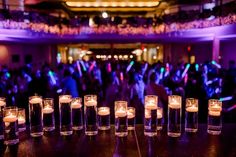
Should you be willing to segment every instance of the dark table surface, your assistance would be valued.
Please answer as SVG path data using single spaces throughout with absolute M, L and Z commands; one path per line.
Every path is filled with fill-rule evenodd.
M 236 124 L 224 124 L 221 135 L 217 136 L 207 134 L 206 125 L 201 124 L 197 133 L 185 133 L 184 130 L 180 138 L 172 138 L 167 136 L 166 128 L 159 132 L 157 137 L 149 138 L 151 137 L 145 137 L 143 133 L 143 125 L 137 125 L 136 131 L 130 131 L 128 136 L 124 138 L 115 137 L 114 132 L 114 127 L 112 127 L 110 131 L 101 131 L 98 135 L 93 137 L 85 136 L 83 131 L 77 132 L 70 136 L 66 137 L 60 136 L 58 131 L 49 134 L 45 134 L 40 138 L 31 138 L 28 132 L 20 133 L 20 142 L 18 145 L 6 147 L 1 140 L 0 149 L 0 156 L 6 156 L 35 157 L 33 156 L 45 157 L 62 156 L 69 157 L 73 156 L 84 157 L 168 157 L 216 157 L 236 157 Z

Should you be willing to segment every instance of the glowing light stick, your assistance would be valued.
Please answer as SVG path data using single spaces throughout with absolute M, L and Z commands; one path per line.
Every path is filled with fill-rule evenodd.
M 53 85 L 56 85 L 56 81 L 52 71 L 49 71 L 49 76 L 51 80 Z
M 184 83 L 186 84 L 188 80 L 188 75 L 187 73 L 184 77 Z
M 57 62 L 58 64 L 61 63 L 61 54 L 59 53 L 57 53 L 57 57 L 55 58 L 57 58 Z
M 9 72 L 7 72 L 6 75 L 9 79 L 11 76 Z
M 236 104 L 230 107 L 226 110 L 228 112 L 236 108 Z
M 221 65 L 217 63 L 217 62 L 213 60 L 211 63 L 217 67 L 219 69 L 221 69 Z
M 197 64 L 195 64 L 195 68 L 197 72 L 199 69 L 199 65 Z
M 123 72 L 120 72 L 120 80 L 123 81 L 124 79 Z
M 82 66 L 83 70 L 83 71 L 87 71 L 87 70 L 83 61 L 81 60 L 80 62 Z
M 215 79 L 207 81 L 206 84 L 207 85 L 211 84 L 216 81 L 218 81 L 218 78 L 215 78 Z
M 76 63 L 78 71 L 80 76 L 82 76 L 81 68 L 78 60 L 77 59 Z
M 133 65 L 134 65 L 134 61 L 131 61 L 129 65 L 127 66 L 126 71 L 127 72 L 129 72 Z
M 166 63 L 166 71 L 164 76 L 167 77 L 169 73 L 170 70 L 169 63 Z
M 96 62 L 97 61 L 93 61 L 90 67 L 89 68 L 89 72 L 91 72 L 95 66 Z
M 233 97 L 231 96 L 227 96 L 229 97 L 223 97 L 218 100 L 222 101 L 228 101 L 233 99 Z
M 107 71 L 110 72 L 112 71 L 111 66 L 111 65 L 112 64 L 108 63 Z
M 58 89 L 57 92 L 58 94 L 62 93 L 62 89 Z
M 187 73 L 190 67 L 190 64 L 187 64 L 187 65 L 183 72 L 181 76 L 182 78 L 183 79 Z
M 145 63 L 144 71 L 146 71 L 148 67 L 148 63 Z
M 160 79 L 163 79 L 163 74 L 165 70 L 165 68 L 163 66 L 160 70 Z

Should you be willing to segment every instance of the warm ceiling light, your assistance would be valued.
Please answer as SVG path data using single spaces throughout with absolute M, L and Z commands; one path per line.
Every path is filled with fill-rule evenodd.
M 128 2 L 120 1 L 114 2 L 110 1 L 96 2 L 97 1 L 83 2 L 67 1 L 66 4 L 67 5 L 70 7 L 154 7 L 158 6 L 159 2 L 160 1 L 132 1 Z
M 102 17 L 104 18 L 108 18 L 108 13 L 106 12 L 102 12 Z

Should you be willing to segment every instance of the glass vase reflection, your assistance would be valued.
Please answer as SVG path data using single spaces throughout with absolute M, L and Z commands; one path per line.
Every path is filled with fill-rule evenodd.
M 73 133 L 72 126 L 72 111 L 71 106 L 72 96 L 70 95 L 62 95 L 60 96 L 59 97 L 59 104 L 60 120 L 60 134 L 63 135 L 68 136 L 66 135 L 71 135 Z
M 7 107 L 3 109 L 3 114 L 4 118 L 3 119 L 5 128 L 4 137 L 5 137 L 4 142 L 7 145 L 13 145 L 19 143 L 18 130 L 18 108 L 16 107 Z
M 30 135 L 33 137 L 38 137 L 43 135 L 43 105 L 43 101 L 41 96 L 32 96 L 30 97 L 29 98 L 29 112 L 30 128 Z
M 82 99 L 80 98 L 73 98 L 72 101 L 71 105 L 72 109 L 72 119 L 73 127 L 72 125 L 73 130 L 79 130 L 83 129 L 83 116 L 82 103 Z
M 54 99 L 52 98 L 45 98 L 43 101 L 43 117 L 44 131 L 49 132 L 55 130 L 55 126 L 54 111 Z
M 85 134 L 89 136 L 96 135 L 97 135 L 98 131 L 97 118 L 97 96 L 95 95 L 88 95 L 84 96 L 84 114 L 85 118 L 84 116 L 85 126 Z

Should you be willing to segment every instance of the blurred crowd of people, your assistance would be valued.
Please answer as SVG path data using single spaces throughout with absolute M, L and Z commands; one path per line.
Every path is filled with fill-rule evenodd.
M 208 110 L 207 101 L 212 98 L 223 100 L 224 116 L 226 122 L 235 122 L 236 118 L 236 111 L 234 111 L 232 106 L 236 104 L 236 70 L 235 61 L 230 61 L 228 69 L 224 69 L 215 62 L 208 62 L 201 64 L 186 64 L 180 63 L 176 65 L 169 63 L 165 63 L 158 62 L 151 65 L 146 62 L 126 61 L 99 61 L 93 60 L 87 61 L 79 60 L 69 64 L 59 63 L 56 68 L 52 68 L 49 64 L 42 65 L 41 69 L 35 69 L 29 64 L 17 70 L 11 71 L 7 67 L 3 66 L 0 73 L 0 96 L 6 97 L 7 106 L 14 105 L 28 109 L 28 97 L 34 95 L 39 95 L 45 98 L 48 97 L 54 98 L 55 106 L 58 106 L 58 96 L 62 94 L 69 94 L 75 97 L 82 97 L 88 94 L 96 94 L 98 97 L 98 106 L 108 106 L 114 109 L 114 101 L 119 100 L 123 100 L 128 101 L 128 105 L 136 108 L 136 115 L 138 124 L 142 122 L 144 110 L 144 99 L 145 95 L 158 95 L 159 107 L 163 107 L 166 123 L 168 106 L 168 95 L 178 95 L 182 96 L 183 104 L 182 108 L 184 112 L 185 98 L 197 98 L 199 101 L 199 118 L 200 122 L 206 122 Z M 111 114 L 115 115 L 112 109 Z M 229 108 L 233 109 L 230 112 Z

